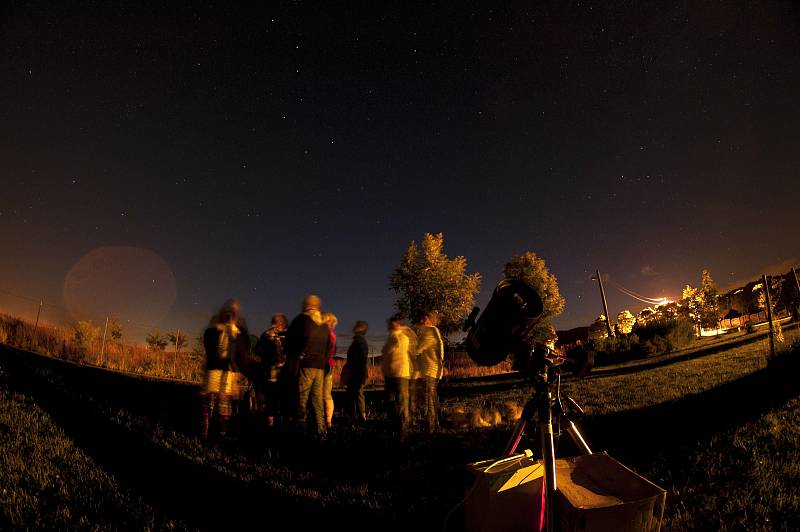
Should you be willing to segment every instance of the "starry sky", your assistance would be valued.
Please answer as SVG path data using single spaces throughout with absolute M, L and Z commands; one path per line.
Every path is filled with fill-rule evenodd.
M 683 284 L 699 284 L 701 268 L 709 268 L 721 288 L 800 263 L 800 98 L 800 7 L 792 1 L 767 2 L 566 2 L 509 4 L 494 9 L 486 2 L 363 5 L 294 3 L 256 8 L 232 7 L 225 3 L 136 7 L 89 5 L 81 9 L 43 2 L 7 4 L 0 13 L 0 306 L 28 314 L 44 298 L 51 320 L 68 319 L 77 306 L 96 309 L 95 321 L 111 311 L 143 327 L 199 329 L 226 297 L 238 297 L 252 329 L 263 329 L 273 311 L 296 315 L 303 295 L 317 292 L 347 332 L 357 319 L 368 319 L 379 334 L 395 300 L 387 281 L 409 242 L 428 232 L 444 232 L 446 254 L 466 256 L 469 270 L 484 276 L 478 304 L 485 304 L 509 257 L 530 249 L 545 259 L 568 303 L 557 328 L 585 325 L 602 312 L 593 272 L 601 269 L 608 281 L 649 297 L 678 296 Z M 606 287 L 611 314 L 644 306 L 610 285 Z

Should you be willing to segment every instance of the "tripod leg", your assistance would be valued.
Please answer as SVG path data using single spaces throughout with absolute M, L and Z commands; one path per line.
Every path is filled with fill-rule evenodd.
M 582 435 L 575 424 L 570 420 L 568 420 L 567 429 L 566 429 L 574 443 L 575 443 L 581 453 L 586 454 L 592 454 L 592 452 Z
M 554 507 L 555 493 L 557 488 L 556 475 L 555 452 L 554 447 L 552 421 L 550 410 L 551 409 L 547 408 L 547 422 L 540 425 L 542 445 L 542 452 L 545 471 L 545 508 L 546 530 L 549 532 L 554 532 Z
M 512 456 L 515 452 L 527 427 L 528 421 L 532 418 L 536 403 L 530 399 L 525 405 L 520 418 L 503 452 L 503 456 Z
M 521 417 L 517 424 L 517 425 L 503 452 L 503 456 L 511 456 L 515 453 L 518 446 L 524 433 L 527 423 L 525 419 Z

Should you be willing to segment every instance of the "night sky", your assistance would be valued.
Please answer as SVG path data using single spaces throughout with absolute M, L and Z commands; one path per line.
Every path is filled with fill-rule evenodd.
M 35 301 L 44 298 L 52 320 L 69 318 L 63 308 L 92 307 L 95 321 L 112 311 L 138 325 L 197 330 L 227 297 L 238 297 L 252 329 L 263 329 L 273 311 L 296 315 L 303 295 L 318 292 L 325 308 L 338 313 L 343 333 L 358 319 L 370 320 L 374 334 L 383 332 L 394 298 L 387 281 L 409 242 L 428 232 L 444 232 L 446 254 L 466 256 L 469 270 L 484 276 L 478 303 L 485 304 L 509 257 L 530 249 L 545 259 L 567 300 L 565 313 L 554 322 L 559 329 L 589 324 L 601 311 L 593 270 L 600 269 L 610 281 L 650 297 L 679 296 L 683 284 L 699 284 L 701 268 L 709 268 L 721 288 L 800 263 L 800 6 L 789 2 L 691 2 L 689 7 L 661 2 L 560 2 L 491 9 L 484 2 L 395 7 L 379 2 L 364 8 L 299 3 L 259 10 L 232 8 L 223 2 L 206 6 L 66 9 L 59 3 L 14 3 L 0 12 L 0 307 L 35 314 Z M 611 313 L 644 306 L 610 286 L 606 288 Z

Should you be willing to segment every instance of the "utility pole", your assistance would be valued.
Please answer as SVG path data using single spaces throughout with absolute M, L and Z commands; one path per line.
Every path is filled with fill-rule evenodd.
M 791 270 L 794 279 L 797 292 L 797 299 L 794 304 L 793 311 L 794 311 L 800 306 L 800 282 L 798 279 L 797 273 L 794 267 L 792 267 Z M 795 312 L 793 313 L 793 318 L 796 320 L 800 319 Z
M 35 338 L 38 329 L 38 325 L 41 312 L 43 304 L 43 300 L 40 300 L 40 302 L 38 308 L 33 335 Z
M 773 326 L 772 309 L 770 293 L 768 281 L 768 278 L 765 274 L 761 277 L 764 284 L 764 289 L 766 297 L 767 315 L 769 323 L 770 353 L 773 358 L 775 356 L 775 352 L 774 333 Z
M 177 379 L 178 352 L 178 345 L 179 341 L 180 329 L 178 328 L 176 329 L 175 340 L 175 352 L 174 365 L 174 369 L 173 373 Z
M 100 358 L 99 363 L 101 364 L 103 360 L 104 351 L 104 347 L 105 343 L 109 320 L 109 318 L 107 315 L 105 322 L 101 346 Z
M 610 323 L 610 317 L 608 311 L 606 299 L 602 282 L 599 270 L 596 270 L 596 278 L 598 282 L 604 314 L 606 321 L 607 331 L 610 339 L 613 335 Z

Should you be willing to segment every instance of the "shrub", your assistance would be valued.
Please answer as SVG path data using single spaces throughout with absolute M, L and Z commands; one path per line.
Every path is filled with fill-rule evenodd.
M 598 339 L 589 341 L 585 349 L 594 353 L 595 364 L 599 366 L 624 362 L 632 358 L 631 346 L 628 338 L 621 336 L 614 336 L 616 337 Z M 574 358 L 571 354 L 569 358 Z M 580 348 L 585 346 L 576 346 Z
M 99 336 L 99 328 L 95 327 L 90 321 L 86 321 L 80 320 L 74 327 L 75 341 L 82 354 L 86 354 L 94 341 Z
M 599 365 L 597 359 L 599 356 L 591 344 L 580 344 L 571 348 L 566 354 L 567 357 L 576 361 L 591 361 L 591 365 Z
M 666 335 L 667 347 L 668 351 L 678 350 L 687 346 L 696 338 L 694 325 L 690 322 L 686 320 L 676 320 Z
M 683 348 L 690 344 L 696 338 L 694 324 L 686 319 L 679 318 L 677 319 L 661 319 L 653 320 L 645 324 L 637 324 L 634 328 L 635 335 L 642 344 L 642 351 L 647 352 L 646 356 L 664 353 Z

